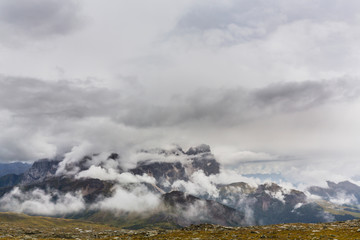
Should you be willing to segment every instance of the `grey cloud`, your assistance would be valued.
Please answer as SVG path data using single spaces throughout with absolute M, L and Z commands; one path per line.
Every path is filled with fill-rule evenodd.
M 66 81 L 62 81 L 50 82 L 37 79 L 12 77 L 0 77 L 0 96 L 1 100 L 0 107 L 8 110 L 18 117 L 42 118 L 47 117 L 81 118 L 93 116 L 101 116 L 106 115 L 111 112 L 121 105 L 120 100 L 121 93 L 107 89 L 91 87 L 88 83 L 80 84 L 73 83 Z
M 68 34 L 79 28 L 83 23 L 83 19 L 80 15 L 79 6 L 76 1 L 70 0 L 59 1 L 53 0 L 21 0 L 17 1 L 5 0 L 0 2 L 0 26 L 11 29 L 13 34 L 19 34 L 34 38 L 42 38 L 47 36 Z
M 291 82 L 287 83 L 280 83 L 274 84 L 254 92 L 253 97 L 254 105 L 260 108 L 271 108 L 280 112 L 289 111 L 296 111 L 318 106 L 327 102 L 333 102 L 353 99 L 359 96 L 360 92 L 360 85 L 354 80 L 338 79 L 340 80 L 326 81 L 310 81 L 295 83 Z
M 213 128 L 235 126 L 239 126 L 249 121 L 267 118 L 274 115 L 305 110 L 339 102 L 350 101 L 358 97 L 360 93 L 360 85 L 356 79 L 346 79 L 317 81 L 278 83 L 262 88 L 250 90 L 241 88 L 216 90 L 202 89 L 187 92 L 160 105 L 155 103 L 151 100 L 133 94 L 129 95 L 117 89 L 99 88 L 87 82 L 81 82 L 57 81 L 53 82 L 27 78 L 0 76 L 0 127 L 2 131 L 0 138 L 0 161 L 9 161 L 18 160 L 25 161 L 52 156 L 83 142 L 89 142 L 99 151 L 118 149 L 124 149 L 154 141 L 159 143 L 164 136 L 156 129 L 169 127 L 174 130 L 184 128 L 188 129 L 201 125 Z
M 267 1 L 232 1 L 231 4 L 214 3 L 210 4 L 199 5 L 192 9 L 181 18 L 178 23 L 178 28 L 186 30 L 206 30 L 216 28 L 224 28 L 231 24 L 239 24 L 246 26 L 253 27 L 260 23 L 265 23 L 266 20 L 274 17 L 274 11 L 279 13 L 278 4 L 272 4 Z
M 48 194 L 42 190 L 36 189 L 27 192 L 23 192 L 19 187 L 15 187 L 12 191 L 4 195 L 0 200 L 0 207 L 1 211 L 8 211 L 19 212 L 29 214 L 50 216 L 59 215 L 81 211 L 85 209 L 85 202 L 80 193 L 79 192 L 73 193 L 67 193 L 64 195 L 54 190 L 51 194 Z
M 71 147 L 81 141 L 91 140 L 96 141 L 101 138 L 106 138 L 102 135 L 107 134 L 108 141 L 103 140 L 104 144 L 114 141 L 115 137 L 111 137 L 109 131 L 121 131 L 124 133 L 123 129 L 116 128 L 109 118 L 109 113 L 116 112 L 121 105 L 121 95 L 119 92 L 106 89 L 91 87 L 91 84 L 85 83 L 73 83 L 65 81 L 52 82 L 48 82 L 37 79 L 0 76 L 0 128 L 2 133 L 0 137 L 0 161 L 32 161 L 41 158 L 54 156 Z
M 123 119 L 125 123 L 138 126 L 160 126 L 165 125 L 170 126 L 179 124 L 195 122 L 208 123 L 219 125 L 234 125 L 258 118 L 262 118 L 268 116 L 279 113 L 300 111 L 320 106 L 327 103 L 332 103 L 351 100 L 360 96 L 360 86 L 357 80 L 347 79 L 340 79 L 338 80 L 293 82 L 273 84 L 266 87 L 254 90 L 246 90 L 241 88 L 229 90 L 220 90 L 198 91 L 194 93 L 180 102 L 174 102 L 163 107 L 144 105 L 137 105 L 133 111 L 129 112 Z
M 242 88 L 217 90 L 199 89 L 192 92 L 184 93 L 182 97 L 172 99 L 162 105 L 157 105 L 149 101 L 134 96 L 130 97 L 115 89 L 96 88 L 88 84 L 76 84 L 65 81 L 50 82 L 34 79 L 7 77 L 0 77 L 0 108 L 8 111 L 15 117 L 31 119 L 82 119 L 90 117 L 105 117 L 117 122 L 136 127 L 172 126 L 190 123 L 205 123 L 219 125 L 236 125 L 252 119 L 260 118 L 279 113 L 300 111 L 320 106 L 324 104 L 345 101 L 349 101 L 358 97 L 360 93 L 360 86 L 356 79 L 346 79 L 299 82 L 289 82 L 273 84 L 266 87 L 253 90 L 247 90 Z
M 294 1 L 272 0 L 268 1 L 260 0 L 243 0 L 239 1 L 230 1 L 226 3 L 220 2 L 214 2 L 210 3 L 206 1 L 204 4 L 199 4 L 192 8 L 180 18 L 174 32 L 175 34 L 179 33 L 204 34 L 204 32 L 212 30 L 220 30 L 223 40 L 222 45 L 231 45 L 239 42 L 246 41 L 267 36 L 270 33 L 274 31 L 280 26 L 297 21 L 306 20 L 318 22 L 325 21 L 352 21 L 356 18 L 360 4 L 358 1 L 353 0 L 345 2 L 338 0 Z

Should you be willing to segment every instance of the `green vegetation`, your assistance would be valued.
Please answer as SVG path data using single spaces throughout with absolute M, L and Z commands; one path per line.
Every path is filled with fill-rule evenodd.
M 0 220 L 1 224 L 11 224 L 15 227 L 34 228 L 40 228 L 65 227 L 63 228 L 71 227 L 75 225 L 78 227 L 91 228 L 104 228 L 105 225 L 98 224 L 88 221 L 83 221 L 68 219 L 48 217 L 36 216 L 29 216 L 24 214 L 18 213 L 14 213 L 4 212 L 0 214 Z
M 130 230 L 111 227 L 107 225 L 96 224 L 84 221 L 55 218 L 28 216 L 23 214 L 9 213 L 0 213 L 0 239 L 99 239 L 199 239 L 263 239 L 267 238 L 276 239 L 334 239 L 343 240 L 360 239 L 360 220 L 352 220 L 340 222 L 311 224 L 298 223 L 261 226 L 241 227 L 224 227 L 210 224 L 192 225 L 186 228 L 169 230 L 150 229 Z M 139 223 L 141 228 L 141 220 Z
M 360 210 L 357 206 L 349 206 L 333 204 L 333 203 L 324 200 L 320 200 L 316 202 L 316 203 L 320 205 L 325 211 L 330 213 L 334 215 L 338 215 L 342 216 L 349 215 L 354 217 L 355 218 L 360 218 L 360 214 L 359 210 Z
M 108 211 L 86 211 L 80 214 L 66 217 L 81 220 L 85 219 L 94 222 L 108 225 L 114 227 L 118 227 L 126 229 L 134 229 L 132 230 L 141 229 L 176 229 L 180 228 L 169 216 L 169 215 L 161 211 L 156 212 L 138 213 L 115 213 Z

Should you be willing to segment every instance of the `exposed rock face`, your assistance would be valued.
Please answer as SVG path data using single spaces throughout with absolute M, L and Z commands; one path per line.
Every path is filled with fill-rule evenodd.
M 130 170 L 131 173 L 139 175 L 147 174 L 154 177 L 158 182 L 159 187 L 167 191 L 170 190 L 170 186 L 174 181 L 179 180 L 188 180 L 192 173 L 201 170 L 208 176 L 214 174 L 218 174 L 220 171 L 220 165 L 215 159 L 208 145 L 202 145 L 189 149 L 186 153 L 179 147 L 170 151 L 164 150 L 157 150 L 157 154 L 165 156 L 169 158 L 173 157 L 174 161 L 170 162 L 163 162 L 160 160 L 154 159 L 150 159 L 147 161 L 139 162 L 136 168 Z M 181 161 L 176 159 L 181 159 Z
M 40 182 L 46 179 L 46 178 L 54 176 L 58 167 L 60 160 L 56 160 L 42 159 L 43 160 L 36 161 L 27 172 L 24 173 L 24 176 L 21 183 L 25 185 L 26 184 L 28 184 L 36 182 Z
M 102 181 L 98 179 L 75 179 L 67 177 L 53 177 L 40 182 L 35 182 L 22 187 L 23 192 L 30 191 L 36 189 L 41 189 L 45 191 L 49 191 L 49 189 L 53 189 L 62 193 L 69 193 L 67 192 L 74 193 L 80 191 L 85 201 L 89 203 L 93 202 L 99 198 L 103 197 L 107 197 L 111 196 L 112 192 L 113 182 Z
M 340 197 L 345 198 L 343 197 L 348 197 L 353 198 L 355 204 L 359 204 L 360 202 L 360 187 L 348 181 L 345 181 L 337 183 L 337 184 L 333 182 L 329 181 L 327 181 L 328 188 L 316 187 L 318 186 L 313 186 L 308 189 L 311 194 L 320 196 L 321 197 L 326 200 L 336 199 Z
M 200 146 L 190 148 L 186 153 L 179 147 L 170 150 L 156 149 L 156 154 L 153 156 L 165 156 L 171 159 L 173 157 L 174 161 L 165 162 L 160 159 L 150 159 L 145 161 L 139 162 L 136 168 L 129 170 L 129 172 L 139 175 L 147 174 L 154 177 L 159 182 L 161 187 L 165 189 L 167 184 L 172 183 L 177 180 L 188 180 L 189 176 L 195 171 L 202 170 L 206 175 L 217 174 L 220 172 L 220 166 L 211 153 L 209 145 L 200 145 Z M 61 161 L 58 159 L 42 159 L 34 163 L 29 170 L 24 173 L 21 182 L 24 185 L 43 181 L 49 178 L 54 177 Z M 75 171 L 75 172 L 87 170 L 91 167 L 91 162 L 92 158 L 97 156 L 97 153 L 92 156 L 85 156 L 78 161 L 69 163 L 65 165 L 65 171 L 70 173 Z M 111 153 L 108 158 L 110 160 L 120 161 L 120 156 L 116 153 Z M 120 173 L 124 170 L 119 167 L 115 170 Z M 175 159 L 179 159 L 180 157 L 181 161 Z M 162 185 L 161 183 L 167 183 Z
M 130 170 L 128 171 L 134 174 L 139 175 L 147 174 L 154 177 L 158 182 L 158 186 L 153 186 L 157 192 L 170 191 L 172 183 L 177 180 L 188 180 L 190 175 L 196 171 L 201 170 L 207 175 L 215 174 L 219 173 L 220 166 L 210 151 L 210 147 L 206 145 L 199 145 L 201 146 L 190 148 L 186 153 L 179 147 L 170 150 L 156 149 L 156 154 L 150 155 L 155 157 L 158 156 L 165 156 L 175 161 L 163 162 L 161 158 L 159 160 L 155 159 L 150 159 L 146 161 L 139 162 L 136 168 Z M 72 176 L 67 174 L 55 176 L 62 160 L 58 159 L 43 159 L 35 162 L 23 175 L 15 176 L 9 176 L 0 180 L 0 187 L 10 187 L 20 183 L 22 186 L 31 185 L 33 186 L 37 184 L 40 186 L 45 182 L 53 184 L 53 178 L 62 179 L 65 175 L 67 179 Z M 88 170 L 93 164 L 93 158 L 99 156 L 95 154 L 91 156 L 85 156 L 78 161 L 70 162 L 63 166 L 66 173 L 75 173 L 81 171 Z M 116 153 L 111 153 L 105 162 L 109 160 L 120 162 L 120 156 Z M 124 172 L 119 166 L 115 170 L 119 173 Z M 104 162 L 100 162 L 100 167 Z M 72 182 L 77 182 L 74 178 Z
M 285 189 L 278 185 L 273 183 L 269 184 L 263 184 L 256 187 L 252 187 L 246 183 L 241 182 L 239 183 L 231 183 L 233 184 L 219 186 L 219 196 L 216 200 L 226 205 L 234 208 L 245 213 L 248 221 L 253 224 L 270 224 L 296 222 L 315 222 L 326 221 L 322 208 L 316 204 L 311 203 L 307 203 L 306 195 L 303 192 L 291 189 L 289 190 Z
M 33 163 L 29 170 L 25 172 L 21 182 L 24 185 L 31 184 L 43 181 L 47 179 L 55 177 L 57 171 L 62 160 L 63 159 L 42 159 Z M 82 157 L 79 161 L 69 163 L 65 165 L 65 171 L 70 173 L 75 171 L 72 170 L 76 169 L 77 172 L 87 170 L 91 167 L 91 161 L 93 157 L 98 156 L 95 154 L 91 156 L 86 156 Z M 119 154 L 115 153 L 111 153 L 107 159 L 118 160 L 119 158 Z M 121 172 L 123 171 L 120 167 L 117 172 Z M 59 177 L 63 177 L 60 174 Z
M 169 182 L 170 184 L 176 180 L 177 179 L 185 180 L 188 177 L 186 173 L 185 168 L 182 163 L 178 162 L 173 163 L 163 162 L 154 162 L 150 163 L 144 162 L 140 162 L 136 168 L 130 170 L 130 172 L 134 174 L 139 175 L 147 174 L 155 178 L 160 184 L 165 181 Z M 165 186 L 161 187 L 164 188 Z
M 272 210 L 279 212 L 282 210 L 284 211 L 288 210 L 292 211 L 297 204 L 302 204 L 306 203 L 306 195 L 302 192 L 294 190 L 288 190 L 284 189 L 280 186 L 274 183 L 269 184 L 265 184 L 259 185 L 255 192 L 248 196 L 257 199 L 256 204 L 260 207 L 261 211 L 266 212 Z
M 220 173 L 220 165 L 215 159 L 212 154 L 211 154 L 204 156 L 196 158 L 197 157 L 192 158 L 192 163 L 191 163 L 193 171 L 195 171 L 202 170 L 205 174 L 207 176 Z
M 248 196 L 249 198 L 253 198 L 254 202 L 252 207 L 254 211 L 254 216 L 260 225 L 267 224 L 281 223 L 296 222 L 312 222 L 325 221 L 321 217 L 317 217 L 322 210 L 315 208 L 307 213 L 307 219 L 302 218 L 302 211 L 306 204 L 306 197 L 304 193 L 299 191 L 293 190 L 287 190 L 283 188 L 276 184 L 272 183 L 273 184 L 267 184 L 259 185 L 256 191 Z
M 306 196 L 303 192 L 291 189 L 292 190 L 287 190 L 278 185 L 274 183 L 268 184 L 261 184 L 256 188 L 252 187 L 248 184 L 243 182 L 233 183 L 232 184 L 219 186 L 221 200 L 229 200 L 224 202 L 230 205 L 236 205 L 241 199 L 248 197 L 257 199 L 264 206 L 264 210 L 266 209 L 269 201 L 275 199 L 281 202 L 286 205 L 293 207 L 300 203 L 306 203 Z
M 233 196 L 244 195 L 248 195 L 255 192 L 256 190 L 256 188 L 251 186 L 248 184 L 244 182 L 235 182 L 237 183 L 233 183 L 225 185 L 219 185 L 220 196 Z
M 163 197 L 165 203 L 171 206 L 182 205 L 192 204 L 197 201 L 201 199 L 188 194 L 186 194 L 180 191 L 172 191 L 172 192 L 164 194 Z
M 69 162 L 65 164 L 65 170 L 69 175 L 82 171 L 88 170 L 94 163 L 94 158 L 96 158 L 100 155 L 95 153 L 95 154 L 83 156 L 80 160 L 72 162 Z M 112 153 L 105 159 L 101 159 L 100 163 L 98 163 L 98 166 L 103 167 L 107 160 L 114 160 L 118 162 L 120 162 L 120 155 L 117 153 Z M 116 171 L 120 173 L 124 170 L 120 167 L 118 165 Z
M 246 225 L 243 214 L 235 209 L 224 205 L 212 200 L 206 200 L 195 197 L 184 193 L 179 191 L 174 191 L 164 194 L 163 197 L 164 203 L 171 208 L 172 213 L 172 217 L 175 222 L 181 226 L 187 226 L 191 224 L 208 223 L 219 224 L 227 226 L 233 226 Z
M 186 153 L 188 155 L 197 155 L 203 153 L 211 153 L 210 146 L 205 144 L 201 144 L 203 145 L 200 145 L 196 147 L 190 147 Z

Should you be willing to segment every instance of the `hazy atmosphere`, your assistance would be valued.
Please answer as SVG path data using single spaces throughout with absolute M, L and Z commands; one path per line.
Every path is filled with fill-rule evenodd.
M 67 155 L 66 160 L 72 157 L 105 152 L 118 152 L 125 161 L 124 166 L 130 167 L 138 161 L 140 149 L 163 148 L 179 145 L 185 149 L 200 144 L 208 144 L 222 168 L 222 174 L 212 177 L 214 182 L 234 182 L 249 177 L 255 181 L 260 176 L 274 177 L 283 184 L 304 185 L 324 185 L 326 180 L 339 181 L 349 180 L 360 184 L 360 123 L 360 1 L 354 0 L 227 0 L 223 1 L 201 0 L 168 1 L 164 0 L 145 1 L 45 0 L 1 0 L 0 8 L 0 163 L 17 162 L 33 162 L 39 159 Z M 72 200 L 77 196 L 69 195 L 62 198 L 64 205 L 69 200 L 79 208 L 84 203 Z M 194 175 L 193 182 L 202 183 L 202 175 Z M 108 173 L 96 172 L 101 180 Z M 153 179 L 131 180 L 149 182 Z M 118 195 L 105 201 L 115 201 Z

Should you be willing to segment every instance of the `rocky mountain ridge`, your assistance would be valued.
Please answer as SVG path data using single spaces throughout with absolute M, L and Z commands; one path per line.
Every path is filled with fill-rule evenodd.
M 31 166 L 31 164 L 19 162 L 15 162 L 11 163 L 0 163 L 0 177 L 10 174 L 14 174 L 19 175 L 27 171 Z
M 99 154 L 83 157 L 76 161 L 65 162 L 64 158 L 40 160 L 34 163 L 30 169 L 21 175 L 8 175 L 0 178 L 0 200 L 5 196 L 9 197 L 16 190 L 29 197 L 34 191 L 41 190 L 41 194 L 47 194 L 51 201 L 56 204 L 64 196 L 80 196 L 79 203 L 85 205 L 80 212 L 61 214 L 56 216 L 104 222 L 121 223 L 131 215 L 134 222 L 142 222 L 131 226 L 145 226 L 151 222 L 164 226 L 186 226 L 190 224 L 212 223 L 230 226 L 259 225 L 298 222 L 321 222 L 352 219 L 356 217 L 357 207 L 347 208 L 346 212 L 334 211 L 327 206 L 314 201 L 310 201 L 305 193 L 294 189 L 286 189 L 274 183 L 267 183 L 254 186 L 244 182 L 212 185 L 216 194 L 202 193 L 192 194 L 186 193 L 186 188 L 181 192 L 174 184 L 180 181 L 188 187 L 193 187 L 193 174 L 200 172 L 204 178 L 220 174 L 220 165 L 212 154 L 209 146 L 201 145 L 197 147 L 192 147 L 185 151 L 179 147 L 168 150 L 161 149 L 141 150 L 145 158 L 138 162 L 135 167 L 125 170 L 121 165 L 121 155 L 117 153 L 111 153 L 100 158 Z M 117 197 L 119 192 L 133 198 L 141 198 L 141 194 L 147 194 L 156 198 L 161 204 L 155 209 L 135 214 L 123 210 L 111 211 L 96 208 L 100 202 Z M 330 201 L 341 193 L 353 196 L 357 201 L 360 187 L 349 182 L 336 183 L 328 182 L 328 188 L 310 187 L 309 192 L 320 197 L 325 201 Z M 59 172 L 59 168 L 63 168 L 63 172 Z M 189 214 L 194 210 L 197 214 Z M 107 168 L 109 164 L 113 168 Z

